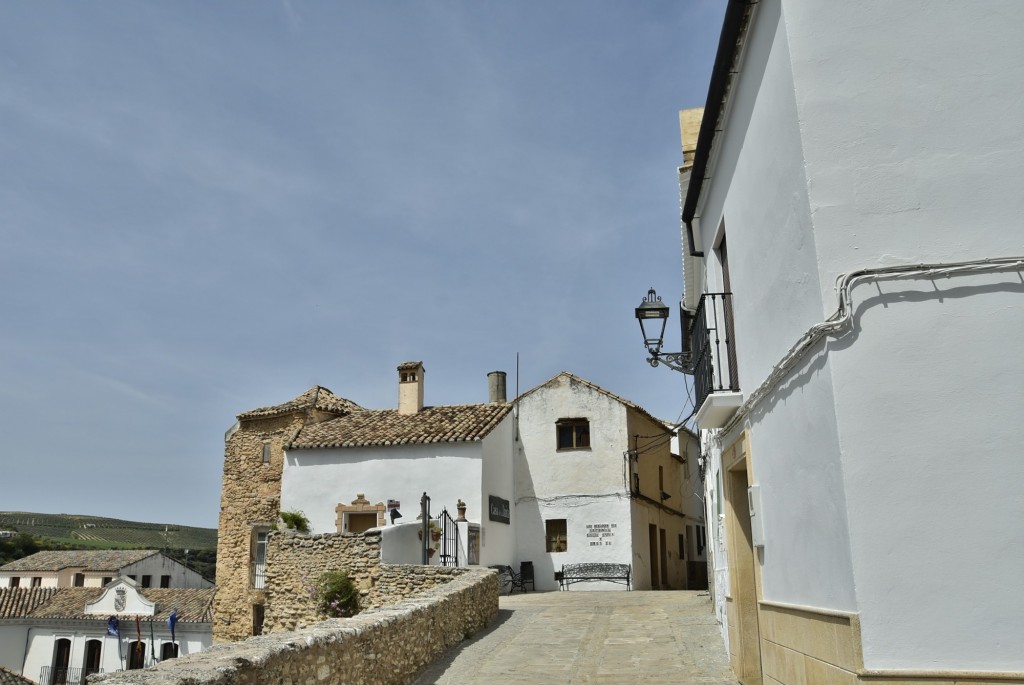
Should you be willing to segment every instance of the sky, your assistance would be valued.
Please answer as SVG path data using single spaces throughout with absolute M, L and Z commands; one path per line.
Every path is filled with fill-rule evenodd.
M 225 434 L 241 411 L 284 402 L 317 384 L 373 410 L 397 406 L 397 364 L 424 361 L 426 405 L 487 402 L 487 372 L 506 370 L 510 397 L 569 370 L 672 422 L 690 413 L 685 375 L 649 366 L 633 310 L 652 286 L 672 305 L 682 293 L 678 166 L 682 163 L 677 110 L 704 105 L 726 0 L 579 0 L 326 2 L 66 1 L 0 3 L 0 428 L 6 440 L 0 463 L 0 511 L 82 514 L 216 528 Z M 678 349 L 678 324 L 673 316 L 666 348 Z

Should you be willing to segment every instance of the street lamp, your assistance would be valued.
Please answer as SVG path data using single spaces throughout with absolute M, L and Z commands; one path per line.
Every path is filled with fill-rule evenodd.
M 663 303 L 661 298 L 652 287 L 646 296 L 635 310 L 635 315 L 640 325 L 645 345 L 650 356 L 647 361 L 653 367 L 663 364 L 670 369 L 684 373 L 693 374 L 692 354 L 687 351 L 674 353 L 662 352 L 662 347 L 664 343 L 664 334 L 670 312 L 669 307 Z

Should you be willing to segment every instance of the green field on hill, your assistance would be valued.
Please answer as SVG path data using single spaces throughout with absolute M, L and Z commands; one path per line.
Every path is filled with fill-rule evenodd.
M 162 523 L 146 523 L 91 516 L 60 514 L 45 514 L 22 512 L 0 512 L 0 530 L 10 530 L 69 547 L 85 549 L 145 549 L 216 550 L 217 530 L 212 528 L 201 528 Z

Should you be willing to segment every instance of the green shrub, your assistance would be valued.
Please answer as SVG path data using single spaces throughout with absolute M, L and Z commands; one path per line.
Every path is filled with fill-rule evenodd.
M 288 529 L 293 529 L 301 533 L 307 534 L 311 531 L 309 519 L 302 511 L 282 511 L 280 514 L 280 519 Z
M 358 604 L 359 592 L 352 580 L 345 571 L 341 570 L 327 571 L 319 577 L 315 586 L 315 597 L 319 611 L 329 617 L 347 617 L 355 615 L 359 610 Z

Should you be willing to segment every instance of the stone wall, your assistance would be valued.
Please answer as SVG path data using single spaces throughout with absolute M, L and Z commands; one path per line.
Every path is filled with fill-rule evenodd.
M 383 608 L 369 609 L 352 618 L 327 620 L 296 631 L 252 637 L 240 643 L 216 645 L 204 652 L 161 663 L 154 668 L 91 677 L 91 682 L 111 685 L 254 685 L 258 683 L 280 683 L 284 685 L 402 685 L 410 683 L 423 668 L 437 660 L 444 652 L 487 625 L 498 613 L 498 585 L 496 572 L 488 569 L 463 569 L 447 583 L 423 591 L 417 596 Z M 408 575 L 427 578 L 434 569 L 395 565 L 382 573 L 380 586 L 405 587 L 417 581 L 399 578 Z
M 372 530 L 364 533 L 342 533 L 305 536 L 289 531 L 271 533 L 268 539 L 265 632 L 270 633 L 304 628 L 324 618 L 318 615 L 313 592 L 315 582 L 326 570 L 345 570 L 360 592 L 360 609 L 384 607 L 417 595 L 464 574 L 469 569 L 411 565 L 382 565 L 380 561 L 381 530 Z
M 280 510 L 280 491 L 283 466 L 283 445 L 305 420 L 300 414 L 242 421 L 226 440 L 217 551 L 217 591 L 215 596 L 213 634 L 215 641 L 238 640 L 253 634 L 253 606 L 263 604 L 263 593 L 253 587 L 251 572 L 254 530 L 259 525 L 270 526 L 277 522 Z M 263 446 L 265 441 L 270 443 L 270 463 L 263 462 Z

